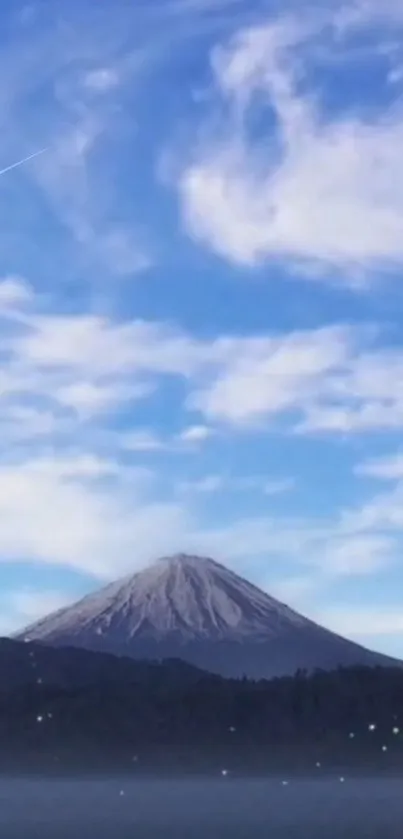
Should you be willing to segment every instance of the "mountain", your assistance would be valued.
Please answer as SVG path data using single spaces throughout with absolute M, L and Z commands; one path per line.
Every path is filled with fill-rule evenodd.
M 181 659 L 205 670 L 228 677 L 268 678 L 295 673 L 297 669 L 312 670 L 316 668 L 331 670 L 339 666 L 403 666 L 402 663 L 365 649 L 319 626 L 271 597 L 227 568 L 210 559 L 180 554 L 161 559 L 141 572 L 112 584 L 69 607 L 62 609 L 30 626 L 16 636 L 20 640 L 35 641 L 54 646 L 72 646 L 145 660 Z

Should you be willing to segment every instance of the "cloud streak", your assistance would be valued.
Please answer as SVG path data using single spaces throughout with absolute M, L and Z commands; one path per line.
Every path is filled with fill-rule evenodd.
M 39 150 L 20 160 L 0 170 L 0 176 L 1 176 L 8 172 L 25 164 L 29 161 L 45 153 L 49 148 L 44 148 Z

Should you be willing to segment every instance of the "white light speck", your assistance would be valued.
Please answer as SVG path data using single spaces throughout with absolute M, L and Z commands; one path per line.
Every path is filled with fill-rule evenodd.
M 37 718 L 36 717 L 38 723 L 41 723 L 43 721 L 43 717 L 42 715 L 38 715 Z
M 400 729 L 398 727 L 394 727 L 393 730 L 393 734 L 396 735 L 400 733 Z
M 233 726 L 232 725 L 229 729 L 230 732 L 232 733 L 236 731 L 236 728 Z
M 355 737 L 355 733 L 354 732 L 350 732 L 349 734 L 349 738 L 352 739 Z
M 385 745 L 382 746 L 382 751 L 385 752 L 388 750 L 388 747 Z
M 340 780 L 341 783 L 344 783 L 345 779 L 342 775 L 339 780 Z
M 282 783 L 283 786 L 287 786 L 289 782 L 287 780 L 283 780 Z
M 316 767 L 319 768 L 321 767 L 321 763 L 320 762 L 316 762 Z
M 221 775 L 225 777 L 226 776 L 228 775 L 228 770 L 226 769 L 222 769 L 221 771 Z
M 120 796 L 124 796 L 125 793 L 124 790 L 120 790 L 119 794 Z
M 376 725 L 373 723 L 371 723 L 368 727 L 370 731 L 372 731 L 376 730 Z

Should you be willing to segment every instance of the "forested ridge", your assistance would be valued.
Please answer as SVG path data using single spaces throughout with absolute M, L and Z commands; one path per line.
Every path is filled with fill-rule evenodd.
M 403 771 L 403 671 L 399 669 L 357 667 L 327 672 L 303 673 L 268 681 L 226 680 L 203 672 L 177 661 L 156 664 L 119 661 L 110 656 L 99 656 L 95 666 L 92 653 L 78 652 L 80 678 L 74 679 L 76 650 L 50 651 L 51 660 L 69 659 L 69 680 L 60 678 L 60 668 L 53 684 L 51 668 L 46 667 L 46 679 L 40 674 L 49 651 L 36 645 L 20 645 L 17 655 L 30 663 L 30 676 L 3 682 L 0 694 L 0 768 L 4 771 L 30 771 L 211 772 L 246 773 L 282 771 L 324 772 L 335 767 L 345 767 L 353 771 Z M 87 680 L 82 679 L 87 664 Z

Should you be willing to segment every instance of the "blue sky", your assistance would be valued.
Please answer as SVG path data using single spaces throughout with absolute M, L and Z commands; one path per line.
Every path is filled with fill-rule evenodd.
M 243 0 L 167 0 L 155 3 L 9 2 L 2 4 L 0 34 L 1 112 L 0 172 L 0 526 L 1 632 L 6 633 L 157 557 L 180 549 L 214 556 L 303 613 L 376 649 L 403 656 L 402 576 L 403 516 L 403 293 L 401 279 L 403 264 L 403 3 L 386 1 L 248 3 Z

